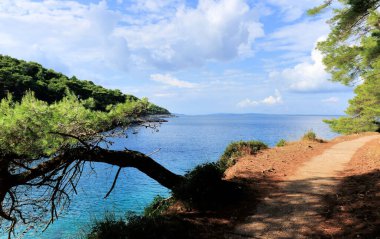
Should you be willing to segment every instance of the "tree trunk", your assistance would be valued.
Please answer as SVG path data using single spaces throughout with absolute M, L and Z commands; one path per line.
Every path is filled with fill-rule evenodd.
M 45 162 L 32 169 L 18 175 L 14 175 L 15 179 L 13 181 L 12 185 L 20 185 L 38 177 L 42 176 L 65 164 L 70 164 L 77 160 L 89 162 L 100 162 L 118 166 L 122 168 L 127 167 L 132 167 L 137 169 L 158 182 L 163 186 L 172 189 L 183 181 L 184 177 L 176 174 L 170 171 L 146 155 L 136 151 L 129 150 L 119 151 L 109 150 L 101 148 L 89 149 L 83 147 L 79 147 L 65 152 L 60 155 Z
M 161 165 L 151 158 L 146 155 L 139 152 L 135 151 L 128 150 L 120 151 L 107 150 L 98 148 L 98 149 L 93 151 L 89 154 L 84 156 L 81 160 L 85 161 L 96 162 L 102 162 L 121 167 L 132 167 L 137 169 L 145 174 L 155 180 L 163 186 L 169 189 L 172 189 L 183 181 L 184 177 L 176 174 L 170 171 Z

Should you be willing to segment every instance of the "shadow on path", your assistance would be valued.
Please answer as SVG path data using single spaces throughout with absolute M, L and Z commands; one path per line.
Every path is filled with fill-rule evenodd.
M 309 238 L 313 235 L 313 238 L 319 238 L 318 236 L 309 234 L 315 232 L 317 227 L 324 220 L 322 216 L 325 212 L 325 208 L 322 202 L 325 195 L 331 192 L 331 185 L 338 182 L 341 179 L 332 177 L 320 177 L 318 178 L 312 178 L 304 180 L 297 180 L 277 182 L 280 187 L 280 189 L 264 199 L 256 209 L 250 212 L 251 216 L 249 216 L 236 228 L 234 233 L 225 237 L 230 238 Z
M 363 238 L 376 238 L 379 231 L 376 226 L 379 218 L 380 205 L 374 202 L 380 195 L 375 193 L 379 191 L 379 182 L 378 177 L 371 174 L 344 178 L 339 176 L 339 172 L 343 171 L 346 165 L 357 150 L 371 140 L 379 138 L 379 135 L 362 137 L 357 139 L 336 144 L 320 155 L 315 157 L 300 167 L 298 171 L 286 181 L 271 182 L 279 187 L 270 192 L 258 205 L 256 209 L 247 210 L 245 219 L 239 223 L 231 233 L 226 233 L 224 238 L 263 238 L 267 239 L 304 238 Z M 361 195 L 352 210 L 341 214 L 334 213 L 344 204 L 351 204 L 355 195 Z M 372 212 L 362 218 L 357 218 L 358 212 L 365 209 Z M 334 202 L 333 197 L 341 198 L 339 194 L 346 195 L 347 201 L 338 200 Z M 375 192 L 367 203 L 363 200 L 369 192 Z M 356 190 L 356 186 L 361 186 L 362 189 L 359 194 L 352 190 Z M 362 232 L 356 231 L 360 229 L 352 226 L 362 224 Z M 334 219 L 340 215 L 341 220 Z M 370 233 L 364 231 L 371 228 Z M 358 184 L 352 184 L 353 180 Z M 368 205 L 370 201 L 373 205 Z

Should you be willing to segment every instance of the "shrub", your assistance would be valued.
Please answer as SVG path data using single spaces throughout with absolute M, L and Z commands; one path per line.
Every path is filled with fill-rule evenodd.
M 282 147 L 286 145 L 287 143 L 287 141 L 283 139 L 280 139 L 276 145 L 278 147 Z
M 127 238 L 156 239 L 166 239 L 189 238 L 194 238 L 193 234 L 195 230 L 195 226 L 188 222 L 183 220 L 177 216 L 169 216 L 159 215 L 154 217 L 150 217 L 133 215 L 127 215 Z
M 173 198 L 165 198 L 161 196 L 157 195 L 153 200 L 144 210 L 144 216 L 149 217 L 154 217 L 160 215 L 171 206 L 174 201 Z
M 224 152 L 219 161 L 220 168 L 224 170 L 232 166 L 236 163 L 236 159 L 245 155 L 252 155 L 263 149 L 267 149 L 268 147 L 267 145 L 260 141 L 236 141 L 238 142 L 233 142 L 227 146 L 227 147 Z
M 302 138 L 302 140 L 305 140 L 316 141 L 317 139 L 316 133 L 311 129 L 305 133 Z
M 194 225 L 176 216 L 163 216 L 161 215 L 153 217 L 139 216 L 130 212 L 126 217 L 125 221 L 121 219 L 115 219 L 115 216 L 111 214 L 106 214 L 105 218 L 101 221 L 95 221 L 91 228 L 91 231 L 83 238 L 88 239 L 127 239 L 131 238 L 148 239 L 160 239 L 195 238 L 196 228 Z
M 85 237 L 85 238 L 90 239 L 104 239 L 108 238 L 119 239 L 123 239 L 127 238 L 127 225 L 125 221 L 121 218 L 117 219 L 116 218 L 114 214 L 109 212 L 107 212 L 102 220 L 94 220 L 92 224 L 90 233 L 88 233 Z
M 173 190 L 173 197 L 182 201 L 190 207 L 202 210 L 216 209 L 239 197 L 239 191 L 235 184 L 222 180 L 224 172 L 220 167 L 218 163 L 206 163 L 198 166 L 193 170 L 186 174 L 184 182 Z

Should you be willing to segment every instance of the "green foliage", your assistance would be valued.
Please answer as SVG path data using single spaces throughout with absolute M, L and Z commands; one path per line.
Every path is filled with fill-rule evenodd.
M 20 102 L 15 102 L 10 94 L 5 98 L 0 101 L 0 151 L 2 155 L 19 155 L 31 160 L 42 157 L 48 157 L 62 151 L 75 144 L 79 143 L 75 136 L 79 137 L 83 140 L 96 140 L 97 134 L 110 129 L 116 125 L 121 125 L 130 123 L 134 118 L 146 113 L 147 100 L 142 101 L 128 102 L 122 104 L 118 104 L 108 112 L 96 111 L 86 108 L 83 102 L 73 95 L 69 95 L 65 97 L 60 101 L 50 104 L 35 98 L 33 93 L 29 92 L 22 98 Z
M 106 113 L 98 111 L 93 111 L 84 107 L 76 97 L 71 95 L 67 96 L 60 101 L 49 105 L 48 103 L 36 99 L 32 93 L 28 93 L 18 102 L 14 102 L 10 95 L 0 102 L 0 139 L 0 150 L 2 154 L 13 154 L 26 156 L 31 159 L 41 157 L 49 156 L 77 142 L 74 138 L 63 136 L 63 134 L 72 135 L 86 135 L 91 136 L 100 131 L 109 127 L 109 117 Z
M 156 105 L 150 102 L 148 102 L 147 109 L 147 114 L 152 115 L 160 115 L 158 114 L 166 115 L 171 113 L 166 109 L 162 107 Z
M 143 216 L 139 216 L 132 213 L 128 213 L 125 220 L 121 219 L 116 219 L 113 214 L 106 214 L 104 219 L 100 220 L 96 220 L 93 222 L 89 232 L 83 237 L 87 239 L 132 238 L 161 239 L 195 238 L 199 235 L 198 228 L 193 224 L 179 217 L 162 213 L 177 199 L 181 200 L 190 207 L 200 210 L 210 210 L 224 207 L 239 199 L 242 194 L 242 190 L 236 184 L 222 180 L 224 171 L 220 167 L 218 163 L 209 163 L 198 166 L 185 175 L 185 181 L 173 190 L 173 198 L 166 199 L 160 196 L 155 197 L 151 204 L 146 207 Z
M 58 211 L 67 207 L 71 194 L 76 191 L 76 187 L 86 160 L 87 155 L 105 157 L 99 152 L 111 152 L 100 148 L 101 143 L 110 144 L 105 138 L 112 133 L 104 133 L 118 126 L 127 126 L 132 123 L 141 122 L 140 117 L 158 113 L 164 114 L 169 112 L 151 103 L 146 99 L 140 100 L 133 96 L 124 95 L 119 91 L 110 91 L 86 81 L 79 81 L 74 77 L 70 79 L 59 73 L 45 69 L 37 63 L 29 63 L 0 55 L 0 181 L 4 183 L 0 187 L 1 195 L 0 222 L 4 222 L 4 227 L 0 225 L 0 232 L 9 231 L 9 236 L 13 232 L 22 230 L 14 227 L 17 223 L 38 225 L 47 221 L 49 216 L 52 223 L 58 215 Z M 124 225 L 121 221 L 107 216 L 107 223 L 98 223 L 97 228 L 102 231 L 113 231 L 121 229 Z M 110 234 L 105 234 L 104 238 L 118 238 Z M 140 155 L 130 150 L 131 154 Z M 40 192 L 35 194 L 33 190 Z M 113 226 L 107 229 L 107 225 Z
M 309 130 L 302 136 L 302 140 L 305 140 L 316 141 L 317 139 L 316 133 L 311 129 Z
M 219 160 L 220 167 L 224 170 L 234 165 L 237 159 L 245 155 L 252 155 L 263 149 L 267 149 L 268 147 L 267 145 L 262 142 L 258 141 L 236 141 L 238 142 L 233 142 L 228 145 L 223 154 Z
M 354 99 L 350 100 L 350 105 L 346 112 L 347 116 L 342 118 L 324 121 L 329 124 L 333 131 L 345 134 L 356 133 L 366 131 L 380 131 L 379 121 L 380 113 L 380 42 L 380 15 L 379 11 L 380 4 L 380 0 L 341 0 L 339 7 L 334 9 L 334 16 L 330 19 L 331 31 L 327 39 L 319 43 L 317 48 L 321 51 L 324 56 L 323 61 L 328 72 L 331 73 L 332 81 L 340 82 L 346 85 L 353 84 L 361 82 L 355 90 L 356 95 Z M 332 0 L 325 2 L 328 4 L 316 8 L 310 11 L 318 12 L 318 8 L 323 9 L 330 5 Z
M 319 43 L 318 48 L 324 55 L 324 62 L 328 70 L 332 75 L 332 80 L 340 82 L 344 84 L 348 84 L 356 80 L 372 68 L 372 64 L 376 62 L 380 52 L 378 47 L 379 35 L 379 27 L 378 22 L 379 16 L 377 9 L 379 6 L 379 0 L 347 0 L 341 1 L 340 8 L 333 9 L 335 14 L 330 20 L 331 31 L 328 37 L 325 41 Z
M 278 147 L 282 147 L 286 145 L 287 143 L 287 141 L 283 139 L 281 139 L 277 142 L 276 146 Z
M 111 215 L 111 217 L 106 215 L 103 220 L 94 222 L 89 233 L 82 238 L 88 239 L 126 239 L 130 238 L 149 239 L 172 239 L 183 238 L 185 239 L 196 238 L 196 226 L 176 216 L 156 216 L 154 217 L 138 216 L 134 214 L 127 214 L 126 219 L 115 219 L 115 217 Z
M 91 232 L 87 234 L 85 238 L 90 239 L 124 239 L 128 238 L 127 227 L 128 229 L 126 222 L 122 219 L 121 218 L 117 219 L 113 213 L 106 212 L 105 217 L 101 220 L 94 220 L 91 227 Z
M 5 98 L 9 92 L 12 94 L 15 101 L 20 101 L 27 91 L 33 91 L 37 99 L 44 101 L 50 104 L 61 100 L 65 97 L 72 93 L 77 96 L 80 100 L 84 100 L 86 107 L 95 110 L 105 111 L 108 106 L 128 102 L 136 102 L 140 100 L 137 97 L 123 94 L 120 90 L 112 90 L 106 89 L 89 81 L 79 80 L 74 76 L 70 78 L 62 74 L 49 69 L 43 68 L 40 64 L 33 62 L 28 62 L 7 56 L 0 55 L 0 99 Z M 147 114 L 170 114 L 167 110 L 153 104 L 149 102 Z
M 350 99 L 350 104 L 346 112 L 349 116 L 330 120 L 325 120 L 326 123 L 328 123 L 333 131 L 345 134 L 364 132 L 375 132 L 380 130 L 380 78 L 374 77 L 367 79 L 364 83 L 358 86 L 355 90 L 356 95 L 351 101 Z
M 222 180 L 224 172 L 218 163 L 208 163 L 201 165 L 199 165 L 185 175 L 185 179 L 184 182 L 173 190 L 173 197 L 184 202 L 190 207 L 202 210 L 207 210 L 219 208 L 239 198 L 240 192 L 235 184 Z
M 161 196 L 157 195 L 153 200 L 144 210 L 144 216 L 147 217 L 155 217 L 162 214 L 164 212 L 171 206 L 174 201 L 173 198 L 165 198 Z
M 327 1 L 323 4 L 314 8 L 308 10 L 307 13 L 312 16 L 320 13 L 324 10 L 331 4 L 332 0 L 329 0 Z

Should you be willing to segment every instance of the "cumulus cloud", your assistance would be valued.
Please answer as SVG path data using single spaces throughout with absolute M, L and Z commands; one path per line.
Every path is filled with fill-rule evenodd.
M 249 99 L 248 98 L 241 101 L 236 105 L 241 108 L 254 107 L 260 105 L 274 105 L 283 103 L 282 96 L 279 90 L 275 89 L 275 94 L 267 97 L 261 100 L 257 101 Z
M 119 29 L 118 35 L 123 36 L 127 39 L 130 47 L 147 61 L 156 66 L 169 69 L 195 66 L 199 66 L 208 61 L 223 61 L 250 54 L 253 43 L 255 39 L 264 35 L 263 26 L 258 20 L 258 13 L 253 9 L 243 0 L 222 0 L 218 1 L 210 0 L 200 0 L 195 8 L 184 7 L 177 9 L 175 15 L 169 18 L 150 24 L 129 28 Z
M 178 80 L 178 79 L 169 74 L 153 74 L 149 76 L 151 80 L 154 81 L 161 83 L 165 85 L 181 88 L 194 88 L 198 85 L 190 82 Z
M 40 2 L 25 0 L 16 1 L 6 0 L 0 1 L 0 27 L 5 40 L 0 40 L 0 53 L 18 57 L 23 59 L 37 61 L 47 66 L 64 72 L 68 74 L 84 72 L 88 73 L 96 69 L 102 69 L 107 68 L 121 70 L 126 70 L 129 57 L 129 50 L 127 42 L 124 38 L 115 35 L 114 31 L 122 17 L 117 12 L 109 11 L 106 1 L 102 1 L 97 4 L 84 5 L 73 1 L 62 1 L 52 0 Z
M 269 74 L 271 78 L 282 82 L 286 84 L 288 88 L 292 91 L 299 92 L 312 92 L 335 91 L 341 91 L 347 89 L 339 84 L 333 83 L 328 80 L 330 76 L 325 70 L 325 67 L 322 61 L 323 57 L 320 51 L 313 49 L 309 58 L 293 67 L 283 69 L 282 71 L 273 71 Z
M 327 72 L 325 71 L 325 67 L 322 62 L 323 56 L 319 51 L 314 49 L 311 55 L 311 62 L 305 62 L 298 64 L 292 68 L 284 69 L 281 74 L 283 78 L 289 80 L 291 89 L 297 91 L 310 91 L 317 90 L 324 87 L 329 84 L 327 80 L 329 76 Z
M 225 61 L 250 54 L 254 42 L 257 37 L 264 36 L 263 28 L 258 19 L 258 13 L 244 0 L 200 0 L 196 6 L 188 6 L 180 0 L 171 1 L 167 0 L 160 0 L 156 1 L 148 0 L 127 2 L 119 0 L 117 2 L 128 8 L 124 11 L 110 8 L 105 0 L 94 3 L 83 4 L 78 1 L 63 1 L 55 0 L 43 1 L 21 0 L 1 0 L 0 5 L 0 54 L 5 54 L 28 60 L 32 60 L 40 62 L 46 66 L 71 74 L 88 77 L 96 71 L 120 71 L 125 72 L 132 67 L 140 66 L 145 68 L 153 66 L 160 69 L 175 69 L 200 66 L 210 61 Z

